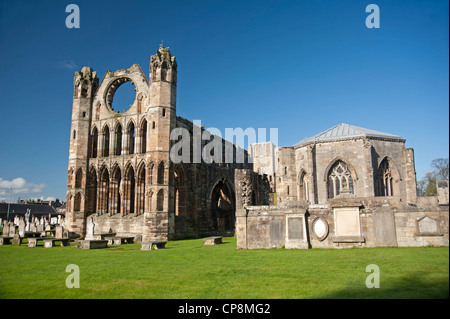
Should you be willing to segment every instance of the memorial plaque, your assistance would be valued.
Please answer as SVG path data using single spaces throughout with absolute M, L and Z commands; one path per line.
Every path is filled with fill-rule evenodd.
M 280 220 L 271 220 L 270 223 L 270 238 L 271 242 L 284 240 L 283 239 L 282 224 L 282 221 Z
M 335 228 L 335 236 L 361 236 L 360 230 L 359 209 L 360 208 L 354 207 L 350 208 L 334 208 Z
M 296 217 L 294 218 L 288 218 L 288 238 L 291 239 L 303 239 L 303 218 L 301 217 Z
M 323 219 L 321 218 L 317 218 L 313 223 L 313 234 L 316 238 L 317 239 L 321 241 L 321 240 L 325 239 L 328 234 L 328 226 L 327 222 Z
M 437 223 L 434 219 L 427 216 L 418 221 L 419 231 L 421 233 L 437 233 L 438 231 Z
M 395 225 L 395 221 L 393 212 L 377 212 L 373 214 L 374 227 L 376 240 L 378 246 L 397 246 L 396 234 Z

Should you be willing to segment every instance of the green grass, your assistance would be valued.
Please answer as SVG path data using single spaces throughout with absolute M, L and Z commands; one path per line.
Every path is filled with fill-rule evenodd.
M 374 248 L 287 250 L 283 249 L 261 250 L 236 250 L 236 238 L 224 238 L 224 244 L 216 246 L 204 246 L 202 239 L 169 241 L 164 249 L 153 251 L 140 251 L 140 244 L 130 244 L 95 250 L 84 250 L 73 247 L 29 248 L 25 243 L 20 246 L 0 245 L 0 298 L 187 298 L 191 299 L 204 298 L 370 298 L 449 298 L 449 247 L 399 248 Z M 65 284 L 67 276 L 66 266 L 70 264 L 77 264 L 80 270 L 80 288 L 68 289 Z M 365 285 L 366 278 L 370 273 L 364 271 L 369 264 L 377 264 L 380 269 L 380 288 L 368 289 Z

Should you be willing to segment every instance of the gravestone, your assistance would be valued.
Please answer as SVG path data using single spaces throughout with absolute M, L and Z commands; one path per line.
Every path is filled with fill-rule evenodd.
M 20 217 L 19 222 L 19 226 L 18 231 L 19 229 L 19 235 L 22 237 L 24 237 L 25 231 L 25 221 L 23 217 Z
M 22 239 L 19 234 L 15 234 L 13 237 L 12 241 L 12 245 L 21 245 Z
M 12 223 L 14 222 L 10 222 L 8 223 L 9 225 L 9 232 L 8 236 L 11 237 L 13 237 L 15 235 L 16 231 L 16 226 Z
M 8 237 L 9 235 L 9 226 L 7 222 L 5 221 L 7 220 L 3 221 L 2 235 Z
M 61 226 L 56 226 L 55 231 L 55 238 L 63 238 L 63 227 Z
M 16 233 L 16 227 L 13 222 L 9 222 L 8 225 L 9 223 L 9 232 L 8 236 L 11 237 L 13 237 Z
M 94 239 L 94 231 L 95 225 L 92 217 L 90 217 L 87 222 L 86 229 L 86 235 L 85 239 L 87 240 L 91 240 Z

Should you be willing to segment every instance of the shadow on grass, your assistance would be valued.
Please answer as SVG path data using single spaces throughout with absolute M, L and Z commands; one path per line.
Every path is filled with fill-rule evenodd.
M 426 272 L 418 272 L 411 275 L 393 278 L 383 278 L 383 275 L 380 276 L 380 288 L 367 288 L 365 282 L 357 287 L 347 287 L 343 289 L 320 297 L 326 299 L 449 299 L 449 286 L 448 273 L 446 277 L 436 278 L 435 274 L 431 274 Z

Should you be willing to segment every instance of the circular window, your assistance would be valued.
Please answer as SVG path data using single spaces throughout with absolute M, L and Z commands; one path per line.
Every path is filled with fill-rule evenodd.
M 106 103 L 111 110 L 113 111 L 122 113 L 129 109 L 134 102 L 136 97 L 136 89 L 131 79 L 127 78 L 120 78 L 111 83 L 111 84 L 107 91 L 106 98 Z

